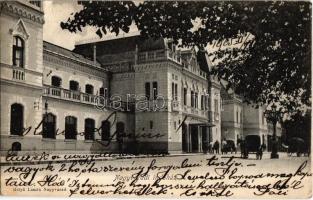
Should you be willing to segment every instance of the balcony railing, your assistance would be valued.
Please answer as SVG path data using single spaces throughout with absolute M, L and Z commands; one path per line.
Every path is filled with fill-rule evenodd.
M 12 77 L 14 80 L 18 80 L 23 81 L 25 80 L 25 73 L 23 68 L 17 69 L 18 68 L 13 68 L 12 73 Z
M 180 111 L 180 102 L 176 100 L 173 100 L 172 103 L 172 111 Z
M 169 50 L 155 50 L 157 51 L 141 52 L 138 55 L 138 62 L 144 62 L 155 61 L 167 59 L 171 60 L 177 63 L 181 64 L 181 60 L 180 56 L 176 53 L 173 52 Z
M 50 96 L 50 97 L 62 99 L 71 101 L 84 103 L 94 105 L 103 105 L 105 104 L 104 97 L 90 94 L 84 93 L 78 91 L 74 91 L 56 87 L 50 86 L 46 86 L 44 89 L 44 95 L 46 96 Z

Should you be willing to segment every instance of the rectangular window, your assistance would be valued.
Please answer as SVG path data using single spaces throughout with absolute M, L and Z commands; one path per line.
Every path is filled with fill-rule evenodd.
M 174 82 L 172 82 L 172 89 L 171 87 L 172 91 L 172 98 L 174 101 L 175 96 L 174 92 L 175 94 L 174 87 Z
M 153 129 L 153 121 L 150 121 L 150 129 Z
M 151 83 L 147 82 L 145 84 L 145 95 L 148 100 L 150 99 L 150 84 Z
M 218 113 L 218 100 L 216 98 L 214 101 L 214 110 L 215 108 L 214 112 Z
M 221 102 L 220 105 L 221 103 L 220 107 L 221 111 L 224 111 L 223 103 L 223 99 L 221 99 Z
M 175 95 L 173 96 L 175 96 L 175 100 L 179 99 L 178 98 L 178 88 L 177 90 L 178 86 L 176 83 L 174 86 L 174 91 Z
M 184 100 L 183 98 L 184 104 L 185 105 L 187 105 L 187 88 L 185 88 L 183 89 L 184 93 L 183 91 L 184 95 L 183 93 Z
M 239 116 L 237 115 L 239 115 L 237 110 L 236 115 L 236 122 L 239 123 Z
M 70 90 L 77 91 L 79 90 L 79 83 L 76 81 L 71 80 L 70 83 Z
M 106 88 L 104 88 L 104 97 L 107 98 L 108 98 L 108 89 Z
M 205 96 L 201 95 L 201 110 L 204 110 L 204 97 Z
M 191 91 L 191 107 L 194 107 L 194 93 L 195 92 Z
M 158 93 L 158 86 L 157 82 L 153 82 L 153 99 L 157 99 Z
M 198 108 L 198 93 L 195 93 L 195 108 Z

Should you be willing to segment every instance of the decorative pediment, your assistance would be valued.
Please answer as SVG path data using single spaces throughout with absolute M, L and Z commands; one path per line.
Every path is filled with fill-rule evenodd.
M 14 27 L 10 29 L 11 34 L 14 35 L 18 35 L 22 37 L 22 38 L 26 40 L 27 38 L 28 40 L 29 34 L 25 25 L 22 19 L 19 19 L 17 23 Z

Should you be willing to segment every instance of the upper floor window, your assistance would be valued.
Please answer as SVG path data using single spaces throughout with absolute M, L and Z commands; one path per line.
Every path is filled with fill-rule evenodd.
M 150 99 L 150 84 L 151 83 L 147 82 L 145 84 L 145 95 L 148 100 Z
M 172 98 L 173 100 L 177 100 L 178 98 L 178 89 L 176 88 L 178 88 L 177 84 L 173 82 L 172 85 Z
M 191 107 L 194 107 L 194 93 L 195 92 L 191 91 Z
M 185 88 L 183 89 L 184 93 L 183 91 L 184 95 L 183 93 L 184 100 L 183 98 L 184 104 L 185 105 L 187 105 L 187 88 Z
M 197 108 L 198 108 L 198 93 L 195 93 L 194 103 L 194 107 Z
M 205 104 L 204 106 L 205 100 L 205 96 L 203 95 L 201 95 L 201 110 L 204 110 Z
M 153 99 L 157 99 L 158 93 L 158 83 L 157 82 L 153 82 L 152 87 L 153 85 Z
M 218 100 L 216 99 L 214 99 L 214 112 L 218 113 L 219 112 L 218 109 Z
M 22 38 L 18 36 L 16 36 L 14 37 L 13 46 L 13 65 L 16 66 L 20 67 L 24 67 L 24 42 Z
M 76 81 L 71 80 L 70 83 L 70 90 L 77 91 L 78 91 L 79 87 L 79 83 Z
M 107 88 L 101 87 L 99 92 L 100 94 L 100 96 L 102 96 L 106 98 L 108 97 L 108 92 Z
M 94 90 L 93 86 L 89 84 L 88 83 L 85 87 L 85 93 L 89 94 L 93 94 L 93 90 Z
M 236 115 L 236 122 L 239 123 L 239 114 L 237 110 Z
M 56 76 L 52 76 L 51 79 L 51 85 L 55 87 L 61 87 L 62 78 L 61 80 L 61 78 Z
M 41 6 L 41 2 L 37 0 L 38 1 L 30 1 L 28 2 L 40 8 Z
M 150 129 L 153 129 L 153 122 L 154 121 L 150 120 Z
M 174 43 L 173 42 L 169 42 L 171 43 L 168 43 L 168 47 L 171 51 L 176 52 L 176 47 Z

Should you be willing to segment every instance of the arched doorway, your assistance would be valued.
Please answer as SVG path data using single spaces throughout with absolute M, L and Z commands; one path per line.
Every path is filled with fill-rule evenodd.
M 191 129 L 190 127 L 191 133 L 191 144 L 192 152 L 199 152 L 199 138 L 198 140 L 199 135 L 198 130 L 198 126 L 196 125 L 190 125 Z
M 20 135 L 20 137 L 23 133 L 23 123 L 24 125 L 23 118 L 23 114 L 24 110 L 23 105 L 15 103 L 11 105 L 11 112 L 10 127 L 10 131 L 11 135 Z
M 102 120 L 101 129 L 101 140 L 109 140 L 110 136 L 110 131 L 111 125 L 109 121 L 105 120 L 103 122 Z
M 49 114 L 45 114 L 43 120 L 43 131 L 42 129 L 43 133 L 42 134 L 43 138 L 48 138 L 55 139 L 56 137 L 56 116 L 51 113 L 47 113 Z
M 65 119 L 65 139 L 76 139 L 77 137 L 77 118 L 73 116 L 67 116 Z
M 188 152 L 188 137 L 187 130 L 187 126 L 185 122 L 183 122 L 182 127 L 182 151 L 184 152 Z

